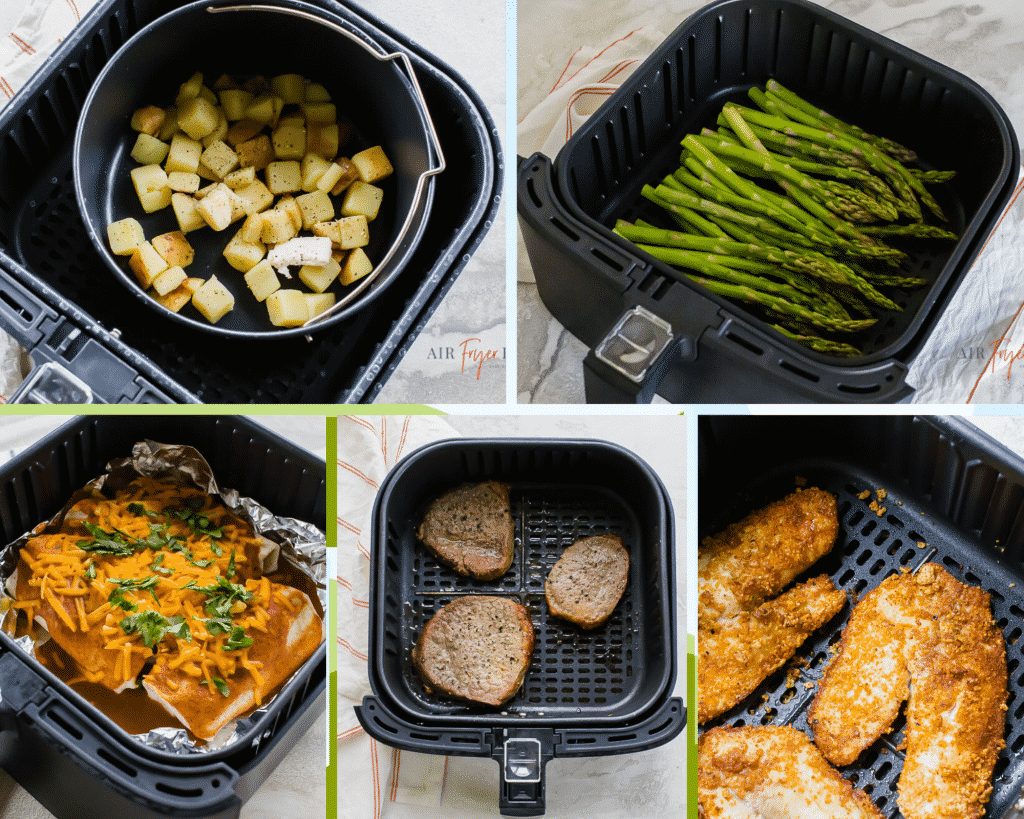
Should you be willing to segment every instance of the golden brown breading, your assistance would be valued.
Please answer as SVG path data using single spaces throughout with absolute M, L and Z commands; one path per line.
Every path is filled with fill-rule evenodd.
M 899 784 L 899 806 L 906 819 L 970 819 L 983 816 L 991 791 L 992 773 L 1003 742 L 1007 676 L 1004 638 L 992 618 L 989 594 L 978 588 L 959 582 L 938 564 L 926 564 L 915 574 L 891 576 L 856 606 L 839 647 L 839 652 L 826 671 L 808 718 L 820 750 L 835 764 L 848 764 L 889 729 L 908 693 L 905 761 Z
M 782 666 L 808 637 L 842 609 L 846 601 L 845 593 L 837 589 L 827 575 L 821 575 L 796 586 L 778 597 L 762 604 L 756 609 L 721 621 L 719 626 L 701 631 L 699 639 L 698 686 L 698 722 L 702 723 L 719 715 L 746 697 L 768 676 Z
M 812 487 L 794 492 L 782 499 L 754 512 L 717 534 L 704 538 L 698 559 L 699 622 L 710 621 L 753 609 L 778 594 L 801 573 L 830 551 L 839 532 L 835 497 L 826 491 Z
M 698 791 L 699 815 L 705 819 L 735 819 L 810 817 L 817 819 L 879 819 L 882 815 L 865 792 L 856 789 L 833 768 L 803 733 L 789 726 L 748 726 L 735 728 L 715 728 L 704 734 L 698 745 Z
M 762 680 L 785 663 L 800 645 L 843 607 L 845 597 L 826 576 L 817 577 L 777 598 L 786 586 L 833 547 L 839 529 L 835 497 L 828 492 L 814 487 L 795 492 L 747 516 L 741 521 L 704 540 L 698 558 L 698 720 L 701 724 L 734 706 L 753 691 Z

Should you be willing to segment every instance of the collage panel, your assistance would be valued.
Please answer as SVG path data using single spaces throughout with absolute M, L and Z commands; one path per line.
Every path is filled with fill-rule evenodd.
M 3 729 L 0 733 L 0 817 L 132 816 L 323 816 L 325 809 L 327 590 L 325 427 L 323 418 L 195 416 L 184 425 L 180 416 L 5 416 L 0 419 L 0 576 L 0 686 Z
M 338 421 L 338 816 L 684 816 L 686 811 L 686 505 L 686 421 L 675 415 L 636 421 L 630 417 L 450 416 L 345 416 Z
M 793 816 L 878 817 L 1015 816 L 1020 797 L 1020 749 L 1024 742 L 1019 672 L 1022 621 L 1020 504 L 1024 487 L 1024 427 L 1020 418 L 907 415 L 706 416 L 699 422 L 698 723 L 698 797 L 701 816 L 770 815 L 782 803 Z M 741 456 L 745 468 L 739 483 L 733 466 Z
M 0 394 L 10 403 L 323 404 L 390 402 L 504 403 L 505 397 L 505 277 L 502 192 L 505 103 L 505 5 L 497 0 L 477 3 L 468 15 L 455 0 L 428 0 L 410 15 L 404 2 L 373 0 L 366 8 L 325 0 L 280 0 L 248 5 L 232 0 L 29 0 L 0 7 L 0 132 L 10 136 L 0 149 Z M 459 18 L 460 37 L 449 37 L 449 20 Z
M 908 2 L 639 2 L 629 3 L 523 0 L 518 3 L 518 284 L 519 401 L 526 403 L 642 403 L 657 400 L 680 404 L 836 403 L 1015 404 L 1024 396 L 1013 366 L 1019 357 L 1021 180 L 1020 130 L 1024 111 L 1016 86 L 1022 36 L 1015 3 L 993 0 L 953 10 L 937 0 Z M 552 13 L 567 24 L 549 26 Z

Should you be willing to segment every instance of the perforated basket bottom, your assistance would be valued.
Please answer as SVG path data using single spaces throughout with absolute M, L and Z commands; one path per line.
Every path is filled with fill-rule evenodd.
M 793 463 L 761 478 L 737 495 L 742 499 L 730 517 L 722 517 L 707 533 L 792 490 L 796 475 L 837 495 L 841 526 L 839 538 L 832 553 L 809 570 L 808 576 L 826 573 L 855 600 L 901 569 L 915 570 L 926 562 L 938 562 L 959 580 L 982 587 L 991 595 L 993 614 L 1006 639 L 1009 680 L 1006 744 L 996 766 L 988 816 L 999 816 L 1017 798 L 1024 776 L 1024 722 L 1024 675 L 1021 639 L 1024 622 L 1024 579 L 950 525 L 919 512 L 912 499 L 903 497 L 881 477 L 834 463 L 818 461 Z M 811 736 L 806 715 L 831 656 L 830 650 L 840 639 L 851 610 L 849 606 L 804 645 L 790 664 L 764 681 L 754 693 L 731 711 L 702 727 L 706 729 L 719 725 L 791 725 Z M 899 817 L 897 784 L 903 765 L 904 716 L 901 712 L 892 732 L 877 742 L 852 765 L 840 769 L 845 778 L 868 793 L 885 816 Z M 881 517 L 868 508 L 879 488 L 887 489 L 887 495 L 880 503 L 886 510 Z M 800 670 L 792 688 L 786 684 L 791 668 Z M 856 497 L 866 488 L 873 492 L 867 500 Z
M 502 714 L 536 717 L 570 713 L 575 716 L 590 710 L 603 715 L 625 704 L 640 690 L 647 642 L 641 602 L 642 563 L 639 524 L 630 509 L 614 494 L 594 487 L 576 488 L 512 485 L 511 501 L 515 525 L 515 554 L 512 569 L 498 581 L 480 582 L 462 577 L 443 565 L 421 544 L 417 544 L 411 566 L 410 598 L 401 611 L 400 640 L 405 685 L 410 695 L 435 714 L 480 713 L 482 709 L 426 693 L 410 659 L 410 652 L 427 621 L 445 604 L 464 594 L 493 594 L 515 598 L 527 608 L 536 636 L 530 667 L 521 690 L 501 710 Z M 544 579 L 565 548 L 581 537 L 605 533 L 619 534 L 630 553 L 630 579 L 622 599 L 607 623 L 589 633 L 548 615 L 544 594 Z

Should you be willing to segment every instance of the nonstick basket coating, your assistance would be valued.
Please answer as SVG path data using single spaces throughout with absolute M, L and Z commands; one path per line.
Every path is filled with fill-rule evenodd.
M 318 22 L 283 12 L 295 11 L 323 18 L 321 9 L 293 0 L 274 0 L 269 9 L 230 0 L 201 1 L 166 14 L 137 33 L 114 54 L 93 85 L 78 122 L 73 159 L 74 180 L 79 208 L 94 247 L 110 269 L 147 307 L 194 330 L 249 339 L 304 335 L 334 324 L 366 304 L 399 274 L 425 228 L 434 189 L 433 178 L 420 179 L 431 171 L 433 154 L 427 121 L 416 90 L 397 63 L 370 56 L 384 51 L 366 34 L 348 24 L 343 25 L 361 45 Z M 225 245 L 240 224 L 220 232 L 204 229 L 187 234 L 197 253 L 187 272 L 205 278 L 216 274 L 235 298 L 235 308 L 213 326 L 188 307 L 177 313 L 165 309 L 144 293 L 127 267 L 127 259 L 112 255 L 106 239 L 106 225 L 129 216 L 139 219 L 148 237 L 179 228 L 171 207 L 144 215 L 128 173 L 139 164 L 129 157 L 136 135 L 127 125 L 133 110 L 146 104 L 166 105 L 173 100 L 178 86 L 198 68 L 209 82 L 223 72 L 241 77 L 298 72 L 325 85 L 339 110 L 339 121 L 352 127 L 352 134 L 341 149 L 350 153 L 381 143 L 395 167 L 395 174 L 379 184 L 385 194 L 380 216 L 373 222 L 367 254 L 378 264 L 394 243 L 400 249 L 366 293 L 323 320 L 301 328 L 279 329 L 270 325 L 265 305 L 253 299 L 241 275 L 221 256 Z M 341 301 L 351 289 L 335 283 L 331 289 Z M 402 224 L 411 213 L 411 232 L 401 236 Z
M 1011 472 L 996 460 L 999 447 L 986 440 L 987 453 L 971 446 L 983 438 L 975 429 L 964 444 L 961 426 L 928 419 L 786 419 L 745 427 L 735 419 L 702 424 L 708 435 L 700 453 L 702 466 L 700 531 L 705 537 L 753 510 L 792 491 L 796 477 L 837 494 L 841 531 L 833 551 L 807 571 L 804 578 L 826 573 L 856 601 L 892 574 L 936 561 L 961 581 L 982 587 L 991 595 L 993 615 L 1005 637 L 1009 678 L 1006 745 L 997 762 L 988 816 L 999 817 L 1019 798 L 1024 779 L 1024 648 L 1019 641 L 1024 631 L 1024 567 L 1021 562 L 1019 514 L 1024 474 Z M 797 650 L 795 660 L 765 680 L 749 697 L 724 715 L 703 725 L 702 730 L 721 725 L 792 725 L 810 735 L 806 713 L 849 618 L 852 603 Z M 902 769 L 905 720 L 902 712 L 892 732 L 874 744 L 852 765 L 839 769 L 855 786 L 866 790 L 886 817 L 898 818 L 897 783 Z M 770 464 L 755 454 L 751 470 L 738 466 L 744 476 L 733 485 L 722 483 L 726 468 L 705 466 L 769 436 L 774 441 L 765 448 L 776 453 L 791 447 L 799 455 Z M 868 508 L 878 488 L 887 490 L 882 517 Z M 791 687 L 786 682 L 793 667 L 800 671 Z M 844 433 L 850 439 L 846 445 L 834 443 Z M 738 439 L 734 444 L 723 444 L 725 434 Z M 873 493 L 866 500 L 856 497 L 866 489 Z
M 375 575 L 371 605 L 370 667 L 373 690 L 425 724 L 530 726 L 560 724 L 622 725 L 669 696 L 674 675 L 671 602 L 671 505 L 659 481 L 641 460 L 614 445 L 592 441 L 495 441 L 457 440 L 430 445 L 410 456 L 392 473 L 378 495 L 374 533 Z M 496 594 L 514 598 L 527 608 L 537 636 L 533 656 L 522 690 L 500 709 L 478 707 L 426 693 L 409 657 L 425 622 L 444 604 L 463 594 Z M 497 581 L 484 582 L 462 577 L 443 565 L 416 539 L 415 530 L 429 501 L 456 484 L 498 479 L 510 484 L 516 535 L 514 562 L 509 572 Z M 543 580 L 564 549 L 580 537 L 603 532 L 619 533 L 631 556 L 628 589 L 607 624 L 587 633 L 547 614 Z

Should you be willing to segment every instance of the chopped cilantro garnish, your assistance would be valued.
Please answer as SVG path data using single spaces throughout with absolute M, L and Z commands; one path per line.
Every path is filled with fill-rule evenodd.
M 216 618 L 202 619 L 201 622 L 203 622 L 208 632 L 212 636 L 217 636 L 223 634 L 228 634 L 232 628 L 232 622 L 228 616 L 223 618 Z
M 135 545 L 125 539 L 124 535 L 118 531 L 108 532 L 95 524 L 83 521 L 83 527 L 92 535 L 92 540 L 79 540 L 76 545 L 84 551 L 102 554 L 107 554 L 119 556 L 129 556 L 135 553 Z
M 235 550 L 233 549 L 230 556 L 227 568 L 226 576 L 230 579 L 236 575 L 236 571 Z
M 222 576 L 218 575 L 214 584 L 203 587 L 196 585 L 194 580 L 182 587 L 202 593 L 208 597 L 205 606 L 206 612 L 215 618 L 230 617 L 232 607 L 236 601 L 246 603 L 251 599 L 252 595 L 244 586 L 232 583 Z
M 153 610 L 148 610 L 124 617 L 120 625 L 125 634 L 139 633 L 145 646 L 151 648 L 158 643 L 168 634 L 190 642 L 192 638 L 190 629 L 182 616 L 176 615 L 168 618 Z
M 174 511 L 172 514 L 187 524 L 194 534 L 206 536 L 214 541 L 224 536 L 221 527 L 212 527 L 210 519 L 198 511 L 202 504 L 201 500 L 197 498 L 187 502 L 186 508 Z M 217 555 L 220 556 L 219 546 L 211 545 Z
M 85 572 L 85 577 L 90 580 L 94 580 L 96 577 L 96 570 L 95 563 L 90 560 L 86 567 Z
M 137 607 L 123 595 L 127 591 L 149 591 L 155 601 L 159 602 L 154 590 L 160 579 L 157 575 L 153 575 L 148 578 L 142 580 L 130 578 L 125 579 L 115 578 L 108 578 L 106 582 L 114 584 L 118 587 L 112 591 L 108 598 L 108 602 L 125 610 L 135 611 Z
M 225 650 L 238 650 L 249 647 L 253 644 L 253 639 L 245 634 L 244 629 L 240 626 L 233 626 L 230 634 L 224 645 Z
M 225 680 L 215 675 L 212 679 L 214 685 L 219 693 L 226 698 L 230 695 L 230 690 Z M 207 684 L 207 680 L 203 680 L 201 684 Z
M 151 517 L 159 516 L 157 512 L 147 509 L 143 504 L 136 502 L 128 503 L 127 509 L 129 513 L 137 516 L 141 516 L 145 515 Z
M 161 552 L 154 559 L 150 566 L 151 570 L 157 572 L 166 576 L 174 573 L 174 570 L 168 567 L 162 566 L 165 556 L 165 554 Z

